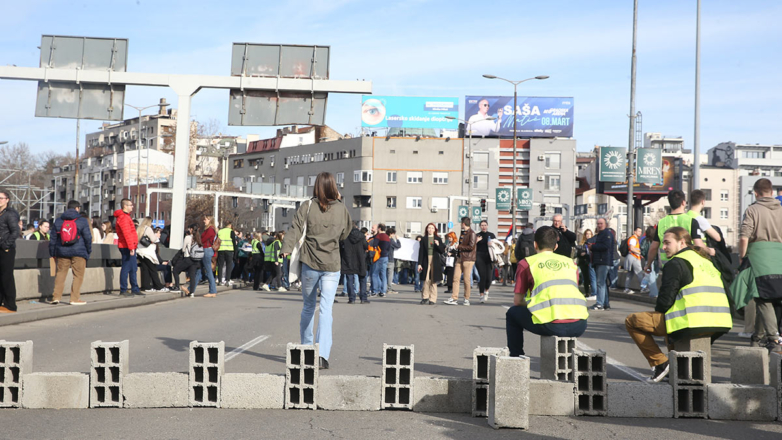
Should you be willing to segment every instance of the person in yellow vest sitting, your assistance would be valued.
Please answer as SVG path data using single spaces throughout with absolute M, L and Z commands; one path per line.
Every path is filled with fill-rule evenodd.
M 218 277 L 217 284 L 228 285 L 232 285 L 231 276 L 238 250 L 237 243 L 237 238 L 232 227 L 232 223 L 230 220 L 225 222 L 224 227 L 218 231 L 217 235 L 220 240 L 220 246 L 218 252 L 217 265 Z
M 507 342 L 511 356 L 524 355 L 524 330 L 541 336 L 580 337 L 587 328 L 588 313 L 584 296 L 579 290 L 577 268 L 572 259 L 554 253 L 559 236 L 556 229 L 546 226 L 535 231 L 534 244 L 537 253 L 518 262 L 516 274 L 514 305 L 506 312 L 506 324 Z
M 627 330 L 653 369 L 653 374 L 649 381 L 658 382 L 668 374 L 669 368 L 668 359 L 653 340 L 653 336 L 666 336 L 667 348 L 672 349 L 673 341 L 711 336 L 712 342 L 732 329 L 732 320 L 725 288 L 719 271 L 712 263 L 706 250 L 693 245 L 691 236 L 684 227 L 672 227 L 665 232 L 663 239 L 663 250 L 670 261 L 663 268 L 662 282 L 654 312 L 642 312 L 629 315 L 625 322 Z

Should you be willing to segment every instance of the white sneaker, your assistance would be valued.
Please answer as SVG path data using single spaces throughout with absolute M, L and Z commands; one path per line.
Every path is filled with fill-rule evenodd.
M 263 284 L 261 287 L 261 289 L 268 292 L 269 290 L 270 292 L 270 289 L 268 285 L 267 284 Z
M 631 289 L 627 288 L 625 289 L 624 289 L 623 293 L 626 294 L 631 294 L 634 292 Z
M 461 305 L 468 306 L 470 306 L 470 301 L 465 299 Z
M 444 301 L 444 304 L 451 305 L 456 305 L 459 303 L 451 298 L 447 299 L 449 300 Z
M 165 287 L 161 289 L 160 288 L 159 292 L 170 292 L 170 289 Z
M 481 295 L 480 297 L 480 301 L 481 303 L 485 303 L 487 299 L 487 295 Z
M 188 297 L 193 298 L 194 298 L 194 293 L 190 293 L 188 296 Z
M 289 291 L 287 289 L 283 287 L 279 287 L 277 290 L 277 291 L 281 292 L 285 292 Z
M 493 280 L 491 283 L 492 285 L 496 284 L 496 280 Z
M 596 296 L 597 295 L 592 295 L 588 297 L 586 297 L 587 302 L 588 301 L 595 301 L 597 299 Z
M 76 306 L 80 305 L 84 305 L 87 303 L 83 301 L 70 301 L 69 304 L 72 305 Z

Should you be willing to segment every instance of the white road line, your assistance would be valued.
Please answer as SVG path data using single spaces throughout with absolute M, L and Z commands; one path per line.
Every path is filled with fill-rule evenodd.
M 225 360 L 226 362 L 229 361 L 245 351 L 262 342 L 271 337 L 268 335 L 261 335 L 256 338 L 250 341 L 235 349 L 226 355 Z
M 647 382 L 648 378 L 622 363 L 608 356 L 606 358 L 606 362 L 610 365 L 614 367 L 628 375 L 642 382 Z M 577 341 L 577 345 L 579 349 L 584 350 L 594 350 L 594 349 L 580 341 Z M 506 306 L 502 306 L 506 309 L 508 309 L 511 307 Z

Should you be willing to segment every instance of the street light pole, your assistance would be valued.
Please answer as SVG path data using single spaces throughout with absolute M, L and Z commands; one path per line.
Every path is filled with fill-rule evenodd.
M 516 174 L 517 168 L 517 85 L 533 79 L 542 80 L 549 78 L 549 75 L 542 75 L 518 81 L 514 81 L 488 74 L 484 74 L 483 77 L 489 79 L 499 79 L 514 85 L 514 96 L 513 119 L 513 147 L 512 152 L 513 156 L 512 163 L 513 168 L 512 175 L 511 215 L 512 219 L 511 230 L 511 236 L 516 236 L 516 216 L 517 178 Z
M 628 183 L 627 190 L 627 222 L 626 226 L 627 230 L 627 238 L 631 237 L 633 233 L 634 221 L 635 216 L 634 211 L 634 182 L 635 160 L 634 142 L 635 120 L 635 100 L 636 78 L 636 63 L 637 19 L 638 0 L 634 0 L 633 30 L 631 68 L 631 83 L 629 125 L 629 142 L 628 149 L 629 155 L 628 159 L 627 172 Z
M 695 75 L 695 102 L 694 125 L 694 148 L 693 183 L 691 190 L 700 188 L 700 101 L 699 85 L 700 81 L 700 0 L 697 0 L 696 35 L 696 52 Z

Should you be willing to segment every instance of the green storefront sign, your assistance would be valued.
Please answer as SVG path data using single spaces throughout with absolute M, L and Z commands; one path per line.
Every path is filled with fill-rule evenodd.
M 600 147 L 599 162 L 599 182 L 624 182 L 627 180 L 626 149 L 619 147 Z
M 496 188 L 496 192 L 495 203 L 497 210 L 502 211 L 509 211 L 511 207 L 511 188 Z
M 533 203 L 533 197 L 532 189 L 528 188 L 517 188 L 516 206 L 518 210 L 528 210 L 532 209 Z
M 482 219 L 482 211 L 480 206 L 473 206 L 472 209 L 472 222 L 475 223 L 480 223 Z
M 661 149 L 653 148 L 641 148 L 637 150 L 636 163 L 636 183 L 644 183 L 652 185 L 658 185 L 662 183 L 662 153 Z

